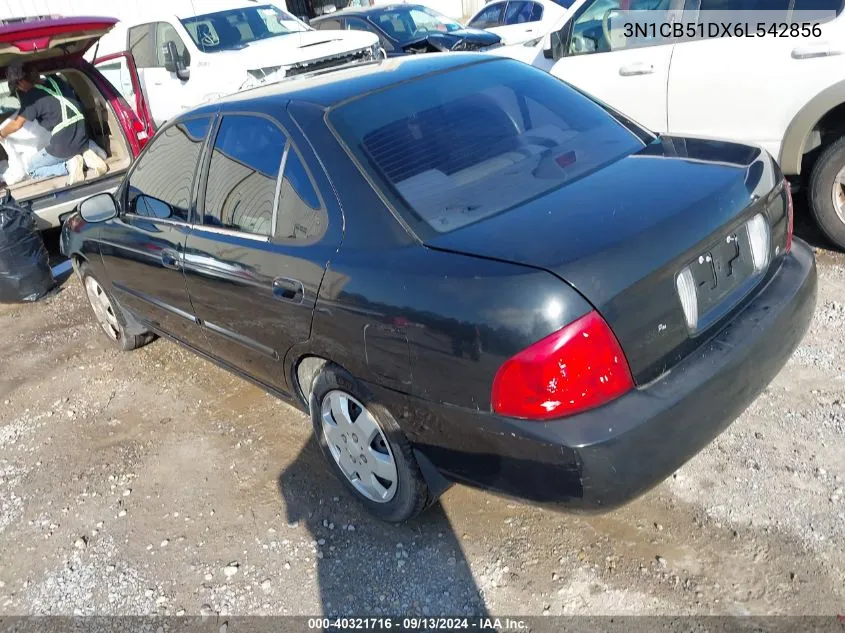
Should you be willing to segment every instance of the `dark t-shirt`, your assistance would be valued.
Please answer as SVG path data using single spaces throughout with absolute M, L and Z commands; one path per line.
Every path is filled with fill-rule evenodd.
M 62 111 L 63 107 L 67 118 L 74 116 L 73 112 L 64 105 L 56 98 L 39 88 L 33 87 L 27 92 L 19 92 L 21 104 L 20 116 L 31 122 L 37 122 L 46 129 L 52 132 L 55 127 L 63 121 Z M 88 139 L 84 120 L 80 120 L 53 134 L 49 143 L 46 148 L 48 153 L 60 159 L 68 159 L 83 152 L 88 147 Z M 73 92 L 65 83 L 59 80 L 55 80 L 58 85 L 63 96 L 71 102 L 81 114 L 83 108 Z M 48 81 L 47 86 L 53 88 Z

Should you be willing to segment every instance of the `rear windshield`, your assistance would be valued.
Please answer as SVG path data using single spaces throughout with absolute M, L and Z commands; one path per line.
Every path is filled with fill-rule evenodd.
M 645 146 L 639 137 L 608 114 L 605 109 L 548 74 L 516 61 L 499 60 L 465 66 L 441 73 L 430 75 L 358 98 L 331 111 L 330 120 L 349 150 L 423 240 L 434 233 L 446 233 L 515 207 L 565 185 Z

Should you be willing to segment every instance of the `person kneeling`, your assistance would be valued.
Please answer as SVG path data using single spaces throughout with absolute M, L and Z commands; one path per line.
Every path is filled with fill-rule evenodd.
M 22 105 L 18 116 L 0 131 L 0 139 L 9 136 L 22 127 L 26 121 L 35 121 L 51 133 L 50 143 L 30 160 L 26 170 L 33 179 L 68 175 L 68 185 L 74 184 L 84 179 L 85 165 L 98 176 L 107 172 L 108 168 L 105 162 L 89 148 L 90 140 L 87 133 L 81 104 L 71 88 L 64 82 L 51 76 L 43 80 L 33 73 L 25 72 L 22 66 L 13 63 L 7 70 L 7 80 L 10 91 L 17 91 Z

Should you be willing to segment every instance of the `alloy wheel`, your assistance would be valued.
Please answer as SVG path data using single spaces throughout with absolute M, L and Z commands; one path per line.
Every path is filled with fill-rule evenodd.
M 85 281 L 85 288 L 89 301 L 97 319 L 103 329 L 112 340 L 118 341 L 120 336 L 120 325 L 113 307 L 107 295 L 95 278 L 88 276 Z
M 384 434 L 370 412 L 356 399 L 345 391 L 335 390 L 329 392 L 323 399 L 321 409 L 322 430 L 330 453 L 343 474 L 356 490 L 369 500 L 379 503 L 387 503 L 395 496 L 398 482 L 398 472 L 394 457 Z

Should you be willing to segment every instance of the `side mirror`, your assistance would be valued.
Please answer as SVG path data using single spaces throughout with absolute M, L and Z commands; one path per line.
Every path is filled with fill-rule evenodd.
M 162 46 L 162 50 L 164 61 L 164 66 L 167 71 L 175 73 L 178 79 L 186 82 L 190 77 L 190 70 L 185 64 L 183 59 L 178 50 L 176 43 L 171 40 L 167 40 Z
M 86 222 L 93 223 L 104 222 L 117 216 L 117 207 L 114 197 L 109 193 L 103 193 L 94 196 L 83 201 L 79 206 L 79 212 L 81 216 Z
M 554 59 L 554 53 L 552 47 L 551 34 L 548 34 L 543 37 L 542 41 L 542 45 L 544 58 L 549 59 Z

